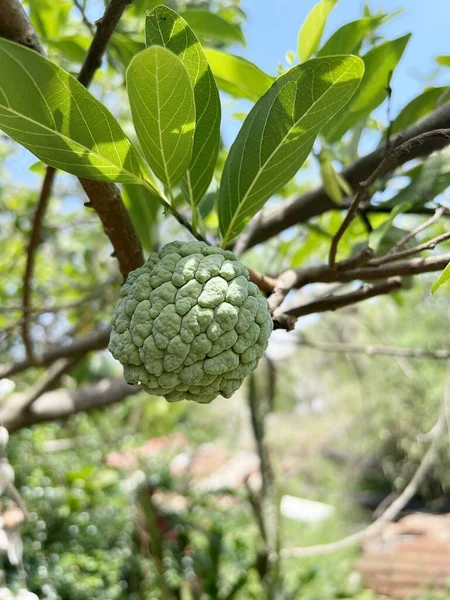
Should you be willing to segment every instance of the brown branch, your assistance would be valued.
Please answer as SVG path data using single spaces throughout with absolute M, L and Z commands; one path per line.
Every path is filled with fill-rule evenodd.
M 0 420 L 10 432 L 39 423 L 47 421 L 66 419 L 76 413 L 105 407 L 122 400 L 126 397 L 141 392 L 140 386 L 130 386 L 121 378 L 103 379 L 97 383 L 72 390 L 64 389 L 57 389 L 45 393 L 32 403 L 30 407 L 23 412 L 20 408 L 21 394 L 14 394 L 0 408 Z
M 339 209 L 329 198 L 323 187 L 319 187 L 298 197 L 294 200 L 281 203 L 274 207 L 266 209 L 255 217 L 254 226 L 251 226 L 245 240 L 241 239 L 240 244 L 241 251 L 245 250 L 267 240 L 292 226 L 306 221 L 327 211 Z M 342 175 L 355 192 L 358 188 L 359 183 L 367 178 L 382 160 L 386 152 L 386 145 L 382 145 L 373 152 L 359 159 L 342 171 Z M 450 103 L 449 101 L 418 122 L 400 133 L 403 140 L 407 141 L 426 132 L 450 127 Z M 423 145 L 415 146 L 409 154 L 402 157 L 402 161 L 398 166 L 411 159 L 425 156 L 446 146 L 448 142 L 445 138 L 433 138 L 425 140 Z M 384 207 L 363 207 L 364 212 L 386 212 Z M 411 212 L 428 213 L 429 209 L 412 209 Z
M 438 245 L 450 239 L 450 232 L 447 232 L 428 241 L 409 249 L 404 250 L 393 254 L 388 253 L 388 254 L 380 258 L 371 260 L 367 265 L 375 266 L 384 264 L 388 262 L 393 262 L 422 252 L 428 250 L 432 250 Z
M 450 253 L 446 253 L 438 256 L 434 256 L 423 258 L 416 258 L 405 260 L 401 260 L 384 265 L 376 266 L 364 266 L 346 270 L 338 271 L 329 267 L 328 265 L 323 265 L 292 270 L 285 272 L 290 274 L 291 282 L 291 289 L 296 288 L 300 288 L 306 285 L 314 283 L 349 282 L 356 280 L 375 280 L 395 276 L 402 276 L 419 274 L 438 271 L 445 268 L 450 260 Z M 280 274 L 279 279 L 283 277 L 286 274 Z
M 43 219 L 47 209 L 52 189 L 55 173 L 55 169 L 48 167 L 45 174 L 42 186 L 34 216 L 30 239 L 27 251 L 26 265 L 23 282 L 22 301 L 23 318 L 22 323 L 22 336 L 26 351 L 27 356 L 31 363 L 35 364 L 35 359 L 32 342 L 30 334 L 30 320 L 32 289 L 32 281 L 34 269 L 36 252 L 41 240 L 41 232 Z
M 450 349 L 440 349 L 432 350 L 424 348 L 405 348 L 375 345 L 371 344 L 367 345 L 361 344 L 341 343 L 318 341 L 312 341 L 302 336 L 299 341 L 299 345 L 327 353 L 362 354 L 370 356 L 390 356 L 410 358 L 421 358 L 446 359 L 450 359 Z
M 400 144 L 403 140 L 399 135 L 392 143 L 383 159 L 367 179 L 361 182 L 342 223 L 332 240 L 329 253 L 329 264 L 332 268 L 335 263 L 338 246 L 340 240 L 356 215 L 360 204 L 367 196 L 371 188 L 377 180 L 388 172 L 393 170 L 399 165 L 404 163 L 417 147 L 422 148 L 429 140 L 442 139 L 450 140 L 450 129 L 440 129 L 424 133 Z
M 395 244 L 390 250 L 388 254 L 390 255 L 396 253 L 403 247 L 413 238 L 421 232 L 430 226 L 438 222 L 441 217 L 447 212 L 447 209 L 443 207 L 439 207 L 435 212 L 433 216 L 408 233 Z
M 79 360 L 80 356 L 70 358 L 62 358 L 53 363 L 41 380 L 40 380 L 33 386 L 29 392 L 18 396 L 14 403 L 14 410 L 17 415 L 25 415 L 35 401 L 56 384 L 64 374 L 68 372 Z
M 37 359 L 37 365 L 45 367 L 51 364 L 60 358 L 71 358 L 79 355 L 83 355 L 91 351 L 101 350 L 106 348 L 108 344 L 111 331 L 109 327 L 104 330 L 92 333 L 82 338 L 73 340 L 70 344 L 54 346 L 43 352 Z M 33 366 L 27 358 L 21 361 L 4 365 L 0 369 L 0 379 L 17 374 Z
M 288 292 L 292 289 L 301 286 L 300 282 L 302 278 L 301 274 L 304 270 L 296 270 L 292 269 L 283 273 L 275 280 L 275 284 L 273 292 L 269 299 L 269 307 L 272 314 L 280 306 Z M 374 251 L 369 248 L 365 248 L 362 252 L 353 257 L 335 263 L 333 267 L 327 266 L 309 269 L 312 270 L 323 268 L 331 277 L 336 274 L 362 266 L 374 257 Z
M 402 141 L 400 136 L 393 141 L 392 146 L 389 146 L 385 155 L 380 163 L 370 176 L 365 181 L 361 181 L 355 194 L 342 223 L 333 237 L 331 243 L 329 253 L 329 264 L 332 268 L 336 261 L 336 256 L 339 243 L 346 231 L 356 215 L 361 202 L 368 196 L 370 189 L 377 180 L 380 177 L 386 172 L 394 168 L 395 158 L 395 148 Z M 411 141 L 405 144 L 411 144 Z M 400 146 L 398 150 L 402 147 Z
M 132 0 L 110 0 L 102 17 L 96 23 L 97 28 L 94 37 L 82 66 L 78 79 L 86 88 L 90 83 L 96 71 L 101 65 L 101 61 L 111 37 L 121 18 L 127 6 L 131 4 Z
M 447 428 L 447 413 L 450 402 L 450 378 L 448 376 L 444 397 L 437 420 L 431 432 L 431 441 L 430 445 L 413 477 L 403 491 L 382 514 L 377 520 L 363 530 L 332 543 L 300 548 L 286 549 L 281 551 L 282 558 L 324 555 L 333 553 L 353 546 L 382 532 L 385 527 L 396 518 L 414 496 L 434 462 L 436 458 L 438 448 Z
M 280 314 L 274 313 L 274 320 L 280 320 L 285 315 L 298 318 L 309 314 L 336 310 L 340 308 L 366 300 L 380 295 L 387 294 L 402 287 L 402 280 L 398 277 L 393 277 L 372 285 L 363 285 L 357 290 L 348 293 L 337 295 L 333 295 L 302 305 L 290 308 Z
M 21 4 L 20 0 L 2 0 L 0 11 L 0 36 L 25 46 L 36 51 L 41 54 L 45 54 L 39 39 L 27 16 Z
M 79 178 L 80 182 L 89 199 L 91 205 L 96 211 L 102 222 L 104 230 L 114 248 L 114 255 L 117 259 L 124 280 L 130 272 L 141 266 L 144 262 L 144 257 L 142 247 L 130 217 L 123 202 L 119 188 L 113 183 L 95 181 Z
M 262 274 L 252 269 L 248 268 L 249 273 L 251 281 L 256 284 L 261 291 L 268 295 L 270 295 L 274 290 L 276 285 L 276 281 L 270 277 Z

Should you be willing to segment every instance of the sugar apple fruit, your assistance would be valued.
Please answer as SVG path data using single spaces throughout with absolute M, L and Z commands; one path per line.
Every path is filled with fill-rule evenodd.
M 258 287 L 249 280 L 249 273 L 232 252 L 208 245 L 203 242 L 188 242 L 174 241 L 164 246 L 159 253 L 152 253 L 144 265 L 130 273 L 124 286 L 113 316 L 109 350 L 124 366 L 124 377 L 128 383 L 142 386 L 150 395 L 163 396 L 169 401 L 192 400 L 201 403 L 209 403 L 219 394 L 228 398 L 240 387 L 244 379 L 256 366 L 267 346 L 272 327 L 267 301 L 259 292 Z

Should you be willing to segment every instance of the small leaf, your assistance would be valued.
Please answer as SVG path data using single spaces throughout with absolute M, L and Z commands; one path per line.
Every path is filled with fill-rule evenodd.
M 146 15 L 146 46 L 160 45 L 165 47 L 178 56 L 187 70 L 194 92 L 196 123 L 191 161 L 182 185 L 183 190 L 192 206 L 198 205 L 207 191 L 213 176 L 220 144 L 220 130 L 221 108 L 219 95 L 212 72 L 209 66 L 203 49 L 186 21 L 170 8 L 160 6 Z
M 251 110 L 230 150 L 223 172 L 218 206 L 220 227 L 224 245 L 237 236 L 249 220 L 264 204 L 267 199 L 284 185 L 294 176 L 309 154 L 318 133 L 328 120 L 347 103 L 357 88 L 363 73 L 363 64 L 360 58 L 349 56 L 315 59 L 295 67 L 280 77 Z
M 416 167 L 406 175 L 412 176 L 411 183 L 404 188 L 393 198 L 388 201 L 383 203 L 383 207 L 395 206 L 407 202 L 416 207 L 424 205 L 446 190 L 450 185 L 450 148 L 446 148 L 433 154 L 425 160 L 420 169 Z
M 440 56 L 439 56 L 435 59 L 437 63 L 443 66 L 445 66 L 450 67 L 450 56 L 448 55 L 442 55 Z
M 449 280 L 450 280 L 450 262 L 445 268 L 433 285 L 431 289 L 431 294 L 433 294 L 444 284 Z
M 268 75 L 251 62 L 241 57 L 226 53 L 218 50 L 208 48 L 204 51 L 218 86 L 222 90 L 236 98 L 245 98 L 256 102 L 270 87 L 274 83 L 274 78 Z
M 358 52 L 362 42 L 367 35 L 376 29 L 383 20 L 383 16 L 371 18 L 361 19 L 345 24 L 334 33 L 330 37 L 324 44 L 321 49 L 317 52 L 317 57 L 344 54 L 350 54 Z
M 365 72 L 358 91 L 347 106 L 324 128 L 322 135 L 330 143 L 340 140 L 344 134 L 383 102 L 387 96 L 387 87 L 390 76 L 401 58 L 410 37 L 409 33 L 408 35 L 384 43 L 369 51 L 363 58 L 365 65 Z
M 123 184 L 123 200 L 143 246 L 146 251 L 153 251 L 157 245 L 157 222 L 158 214 L 161 208 L 160 199 L 150 191 L 147 187 Z
M 400 112 L 393 122 L 391 128 L 392 134 L 401 131 L 413 123 L 414 123 L 435 109 L 440 98 L 449 90 L 449 86 L 441 86 L 439 87 L 431 87 L 427 89 L 408 103 Z
M 76 35 L 68 36 L 61 37 L 55 40 L 53 39 L 48 40 L 49 45 L 57 50 L 69 61 L 80 63 L 84 60 L 91 41 L 88 36 Z
M 308 14 L 299 32 L 297 46 L 298 55 L 301 62 L 308 60 L 315 52 L 320 42 L 329 13 L 335 5 L 338 0 L 320 0 L 311 10 Z
M 323 187 L 329 198 L 335 203 L 340 204 L 343 198 L 343 191 L 341 188 L 340 183 L 330 157 L 327 155 L 322 155 L 320 158 L 320 170 Z
M 134 56 L 145 49 L 145 45 L 126 34 L 116 33 L 111 37 L 111 47 L 114 54 L 126 69 Z
M 159 46 L 153 46 L 135 56 L 132 60 L 126 74 L 128 92 L 134 125 L 145 156 L 150 166 L 156 175 L 170 190 L 185 174 L 191 159 L 195 125 L 195 110 L 193 89 L 186 69 L 178 57 L 167 49 Z
M 32 50 L 0 38 L 0 128 L 47 164 L 78 176 L 93 180 L 142 183 L 145 169 L 138 154 L 111 113 L 97 100 L 70 74 Z
M 393 209 L 389 215 L 388 219 L 380 226 L 372 231 L 369 236 L 369 246 L 377 253 L 379 252 L 382 243 L 391 228 L 392 228 L 394 220 L 398 215 L 411 209 L 412 205 L 406 202 L 397 206 Z
M 240 25 L 229 21 L 217 14 L 207 10 L 197 9 L 189 9 L 180 14 L 194 31 L 196 35 L 204 40 L 214 40 L 220 42 L 236 42 L 245 46 L 245 39 Z

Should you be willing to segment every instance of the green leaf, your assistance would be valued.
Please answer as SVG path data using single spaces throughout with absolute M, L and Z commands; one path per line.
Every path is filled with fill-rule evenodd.
M 318 133 L 328 120 L 347 103 L 357 88 L 363 73 L 363 62 L 356 56 L 314 59 L 292 69 L 280 77 L 251 110 L 230 150 L 223 172 L 219 200 L 219 221 L 224 245 L 237 236 L 249 220 L 264 204 L 267 199 L 284 185 L 294 176 L 309 154 Z
M 383 203 L 383 207 L 390 206 L 395 206 L 401 203 L 409 202 L 414 206 L 422 206 L 446 190 L 450 185 L 450 148 L 447 147 L 441 151 L 433 154 L 424 162 L 420 169 L 415 169 L 412 173 L 414 176 L 410 184 L 404 188 L 393 198 L 388 201 Z
M 123 197 L 124 203 L 128 211 L 143 246 L 146 251 L 152 251 L 156 247 L 157 239 L 157 219 L 160 208 L 160 202 L 157 196 L 151 193 L 149 189 L 142 186 L 123 184 Z
M 374 18 L 368 18 L 356 20 L 345 24 L 334 33 L 329 38 L 318 52 L 316 57 L 344 54 L 350 54 L 358 52 L 362 42 L 367 35 L 376 29 L 383 19 L 383 17 L 378 17 Z
M 273 83 L 275 79 L 264 72 L 253 63 L 241 57 L 223 52 L 219 50 L 207 48 L 205 52 L 208 61 L 213 73 L 218 86 L 222 90 L 236 98 L 245 98 L 255 102 L 268 90 Z
M 194 95 L 188 72 L 178 57 L 167 49 L 159 46 L 153 46 L 135 56 L 132 60 L 126 74 L 127 86 L 134 125 L 145 156 L 150 166 L 156 175 L 170 190 L 185 174 L 191 159 L 195 125 L 195 114 Z
M 394 219 L 403 212 L 406 212 L 412 208 L 411 203 L 405 202 L 395 207 L 394 207 L 386 221 L 380 226 L 372 231 L 369 236 L 369 246 L 377 253 L 379 253 L 382 243 L 393 226 Z
M 220 130 L 221 108 L 219 94 L 210 68 L 203 50 L 195 35 L 183 18 L 169 8 L 160 6 L 146 16 L 146 46 L 158 45 L 163 46 L 177 55 L 187 70 L 194 93 L 196 121 L 191 162 L 182 184 L 182 188 L 192 206 L 198 205 L 204 196 L 212 179 L 219 149 L 220 141 Z
M 329 198 L 339 205 L 342 201 L 344 196 L 344 189 L 342 189 L 342 181 L 347 185 L 348 190 L 348 184 L 346 184 L 345 180 L 339 178 L 338 174 L 334 168 L 331 158 L 327 155 L 321 155 L 319 160 L 320 166 L 320 170 L 323 187 Z
M 82 63 L 85 57 L 91 41 L 88 36 L 76 35 L 65 36 L 55 40 L 48 40 L 48 44 L 53 48 L 57 50 L 69 61 L 78 63 Z
M 444 284 L 449 280 L 450 280 L 450 262 L 445 268 L 433 285 L 431 289 L 431 294 L 433 294 Z
M 335 5 L 338 0 L 320 0 L 311 10 L 308 14 L 299 32 L 297 44 L 297 50 L 300 62 L 303 62 L 309 59 L 315 52 L 320 42 L 329 13 Z
M 327 126 L 321 134 L 330 144 L 340 140 L 345 133 L 384 101 L 387 95 L 387 86 L 391 75 L 402 56 L 410 35 L 409 34 L 397 39 L 383 43 L 369 51 L 363 58 L 365 65 L 365 72 L 359 88 L 352 100 Z
M 127 34 L 115 33 L 111 39 L 111 46 L 114 53 L 122 64 L 127 68 L 134 56 L 145 49 L 145 45 L 142 43 L 134 39 Z
M 221 16 L 208 10 L 196 9 L 189 9 L 180 14 L 194 31 L 197 36 L 203 40 L 207 41 L 212 40 L 220 42 L 236 42 L 245 46 L 245 39 L 241 28 L 239 24 L 230 22 Z
M 82 86 L 77 80 L 58 66 L 29 49 L 0 38 L 0 128 L 47 164 L 78 176 L 93 180 L 142 183 L 145 169 L 138 154 L 111 113 Z
M 441 65 L 444 66 L 450 67 L 450 56 L 448 55 L 442 55 L 435 58 L 436 62 Z
M 47 40 L 57 39 L 61 32 L 66 26 L 72 6 L 71 0 L 59 0 L 57 3 L 52 0 L 33 0 L 30 4 L 30 19 L 40 35 Z
M 393 122 L 391 128 L 393 134 L 401 131 L 413 123 L 414 123 L 435 109 L 441 96 L 450 89 L 448 86 L 442 86 L 438 87 L 431 87 L 427 89 L 411 101 L 401 110 L 399 114 Z

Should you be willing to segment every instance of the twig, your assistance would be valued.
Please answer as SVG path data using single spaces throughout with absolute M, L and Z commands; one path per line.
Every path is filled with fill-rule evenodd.
M 301 270 L 288 270 L 274 280 L 273 294 L 269 298 L 269 307 L 272 314 L 282 303 L 285 297 L 290 290 L 297 287 L 301 287 Z M 356 256 L 335 263 L 333 267 L 323 266 L 331 276 L 335 274 L 344 272 L 365 265 L 374 256 L 374 252 L 371 248 L 366 248 Z
M 276 591 L 280 585 L 278 555 L 279 557 L 279 505 L 273 470 L 265 439 L 265 420 L 269 412 L 270 401 L 266 394 L 259 394 L 254 373 L 249 376 L 248 385 L 248 400 L 250 408 L 252 428 L 260 461 L 260 468 L 262 481 L 260 498 L 257 504 L 259 509 L 256 519 L 262 524 L 262 535 L 265 543 L 266 553 L 265 571 L 263 575 L 263 582 L 267 591 L 267 598 L 276 598 Z
M 434 462 L 438 448 L 447 426 L 447 412 L 450 401 L 450 377 L 447 378 L 444 395 L 439 414 L 431 433 L 432 438 L 430 445 L 413 477 L 403 491 L 382 514 L 377 520 L 363 530 L 332 543 L 300 548 L 286 549 L 281 551 L 281 556 L 285 558 L 323 555 L 330 554 L 348 548 L 380 533 L 389 523 L 393 521 L 414 496 Z
M 299 340 L 299 345 L 329 353 L 340 353 L 365 354 L 369 356 L 389 356 L 414 358 L 450 359 L 450 349 L 440 349 L 432 350 L 424 348 L 403 348 L 368 344 L 370 345 L 361 344 L 341 343 L 318 341 L 312 341 L 302 336 Z
M 240 248 L 242 252 L 268 239 L 293 226 L 307 221 L 313 217 L 320 215 L 328 211 L 337 209 L 336 204 L 329 199 L 322 186 L 301 195 L 294 199 L 265 209 L 255 217 L 255 222 L 251 224 Z M 386 145 L 383 144 L 371 153 L 359 159 L 342 171 L 342 175 L 355 192 L 360 182 L 368 177 L 384 157 L 386 152 Z M 409 140 L 424 133 L 450 127 L 450 102 L 447 102 L 418 122 L 401 132 L 403 140 Z M 414 146 L 408 154 L 401 157 L 398 166 L 412 159 L 425 156 L 446 146 L 448 142 L 447 138 L 432 137 L 425 138 L 422 145 Z M 363 212 L 386 212 L 386 207 L 360 207 Z M 430 213 L 428 208 L 419 208 L 409 212 L 424 214 Z
M 36 209 L 34 216 L 30 239 L 27 251 L 26 265 L 23 282 L 22 303 L 23 316 L 22 325 L 22 336 L 26 351 L 27 357 L 33 365 L 35 360 L 32 341 L 30 335 L 30 321 L 32 286 L 32 280 L 34 268 L 36 251 L 41 241 L 41 236 L 42 222 L 47 209 L 53 185 L 55 170 L 48 166 L 43 182 Z
M 288 309 L 279 315 L 275 312 L 274 317 L 275 320 L 281 318 L 282 314 L 289 316 L 298 318 L 310 314 L 328 311 L 333 311 L 343 307 L 363 301 L 380 295 L 387 294 L 402 287 L 402 280 L 398 277 L 393 277 L 372 285 L 363 285 L 358 290 L 343 294 L 337 295 L 333 295 L 302 305 Z
M 363 199 L 367 196 L 371 187 L 377 180 L 380 177 L 389 170 L 393 169 L 395 164 L 396 154 L 395 149 L 400 150 L 401 146 L 398 145 L 403 141 L 400 135 L 397 138 L 388 149 L 383 159 L 374 171 L 366 180 L 361 182 L 357 191 L 354 196 L 343 221 L 337 232 L 333 237 L 330 247 L 329 256 L 329 264 L 332 268 L 336 261 L 336 256 L 339 243 L 345 232 L 353 220 L 357 213 L 358 208 Z M 412 139 L 405 143 L 411 145 Z M 450 129 L 448 133 L 450 137 Z
M 91 81 L 96 71 L 101 65 L 102 58 L 105 52 L 107 45 L 125 10 L 132 0 L 110 0 L 102 17 L 96 22 L 97 28 L 95 34 L 79 74 L 78 79 L 81 83 L 87 87 Z
M 384 264 L 388 262 L 392 262 L 417 254 L 426 250 L 433 250 L 437 245 L 450 239 L 450 232 L 447 232 L 428 241 L 415 247 L 391 254 L 390 253 L 380 258 L 371 260 L 368 264 L 370 266 L 376 266 Z
M 83 7 L 80 1 L 78 0 L 73 0 L 73 2 L 75 6 L 78 10 L 81 16 L 82 20 L 84 24 L 91 34 L 94 34 L 94 27 L 87 17 Z
M 443 216 L 446 211 L 445 207 L 439 207 L 435 212 L 433 216 L 408 233 L 391 248 L 388 254 L 392 254 L 396 253 L 403 247 L 413 238 L 418 234 L 430 226 L 436 223 Z

